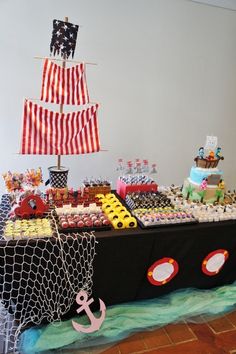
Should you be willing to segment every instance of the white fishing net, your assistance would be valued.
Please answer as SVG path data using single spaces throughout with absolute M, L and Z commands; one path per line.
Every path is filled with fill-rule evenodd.
M 54 217 L 51 214 L 52 224 L 56 237 L 37 239 L 15 240 L 6 241 L 0 237 L 0 333 L 7 344 L 3 352 L 7 353 L 10 351 L 17 353 L 18 337 L 22 330 L 30 326 L 39 324 L 45 322 L 51 322 L 60 320 L 62 316 L 69 311 L 75 301 L 76 295 L 82 289 L 91 295 L 93 271 L 93 262 L 95 254 L 95 246 L 97 242 L 93 233 L 84 233 L 80 234 L 76 233 L 64 235 L 58 233 Z M 0 208 L 0 235 L 2 235 L 4 227 L 10 208 L 9 196 L 3 196 Z

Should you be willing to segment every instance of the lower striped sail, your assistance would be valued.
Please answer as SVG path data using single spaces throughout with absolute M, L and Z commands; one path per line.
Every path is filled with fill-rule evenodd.
M 26 99 L 24 103 L 23 122 L 21 141 L 20 154 L 27 154 L 52 155 L 66 155 L 92 153 L 100 151 L 100 144 L 97 117 L 98 104 L 95 104 L 90 107 L 77 112 L 65 113 L 61 113 L 50 111 Z

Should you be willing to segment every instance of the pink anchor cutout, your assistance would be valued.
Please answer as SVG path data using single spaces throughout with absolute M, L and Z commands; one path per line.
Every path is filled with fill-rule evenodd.
M 86 313 L 91 323 L 90 327 L 85 327 L 72 320 L 72 324 L 75 330 L 79 332 L 87 333 L 91 333 L 98 330 L 101 326 L 105 318 L 106 308 L 105 304 L 104 303 L 100 298 L 99 300 L 100 306 L 101 316 L 98 318 L 95 317 L 90 309 L 89 305 L 95 300 L 92 297 L 89 301 L 88 298 L 88 294 L 84 291 L 82 290 L 77 294 L 76 299 L 77 304 L 82 305 L 76 310 L 78 314 L 79 313 L 84 310 Z

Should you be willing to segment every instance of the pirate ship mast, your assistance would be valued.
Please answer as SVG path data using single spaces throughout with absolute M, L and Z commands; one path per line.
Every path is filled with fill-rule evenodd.
M 61 155 L 92 153 L 100 151 L 100 144 L 98 131 L 97 116 L 98 104 L 90 102 L 87 87 L 85 72 L 85 63 L 81 62 L 80 63 L 67 68 L 65 63 L 69 62 L 78 63 L 68 59 L 70 55 L 74 56 L 77 34 L 79 26 L 68 22 L 68 17 L 65 17 L 65 21 L 54 20 L 52 38 L 50 46 L 51 53 L 61 55 L 62 59 L 44 57 L 44 64 L 41 94 L 41 101 L 46 102 L 59 104 L 59 113 L 50 111 L 28 100 L 25 100 L 23 119 L 23 123 L 21 149 L 21 154 L 36 154 L 57 155 L 57 166 L 49 167 L 50 181 L 52 187 L 65 187 L 67 184 L 67 177 L 68 169 L 66 170 L 61 165 Z M 64 113 L 64 104 L 83 107 L 81 111 L 69 113 Z M 62 60 L 62 65 L 57 65 L 53 60 Z
M 57 167 L 59 171 L 61 168 L 61 155 L 58 155 L 57 158 Z M 62 68 L 65 69 L 66 67 L 66 54 L 63 55 Z M 63 111 L 63 103 L 61 103 L 60 106 L 60 112 L 62 115 Z M 68 20 L 68 17 L 65 17 L 65 21 L 67 24 Z

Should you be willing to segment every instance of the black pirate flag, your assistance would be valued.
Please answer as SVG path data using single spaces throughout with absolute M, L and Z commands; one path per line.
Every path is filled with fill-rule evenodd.
M 54 55 L 57 54 L 57 55 L 61 55 L 62 57 L 67 59 L 71 54 L 73 59 L 75 49 L 78 30 L 79 26 L 71 23 L 58 20 L 53 20 L 53 29 L 51 42 L 50 47 L 50 53 Z

